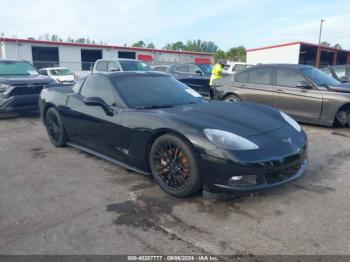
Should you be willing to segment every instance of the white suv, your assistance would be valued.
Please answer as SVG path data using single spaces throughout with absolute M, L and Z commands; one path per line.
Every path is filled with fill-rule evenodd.
M 152 70 L 149 65 L 141 61 L 133 59 L 100 59 L 95 62 L 93 69 L 93 73 L 103 72 L 124 71 L 150 71 Z

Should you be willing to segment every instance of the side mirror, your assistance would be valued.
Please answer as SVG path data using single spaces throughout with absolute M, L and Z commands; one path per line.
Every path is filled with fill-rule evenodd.
M 200 76 L 204 75 L 203 74 L 203 72 L 199 70 L 198 69 L 195 73 Z
M 297 83 L 296 87 L 299 88 L 308 89 L 312 89 L 312 85 L 307 81 L 304 80 L 302 81 L 297 82 Z
M 88 97 L 83 100 L 83 101 L 85 105 L 90 106 L 98 106 L 102 108 L 108 116 L 112 116 L 114 115 L 113 111 L 104 101 L 104 100 L 98 97 Z
M 343 82 L 349 82 L 350 81 L 349 77 L 344 76 L 340 78 L 340 81 Z

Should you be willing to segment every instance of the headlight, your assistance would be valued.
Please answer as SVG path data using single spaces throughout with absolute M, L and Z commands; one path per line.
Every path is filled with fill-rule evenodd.
M 292 118 L 288 115 L 282 112 L 280 112 L 281 116 L 283 117 L 285 121 L 289 123 L 293 128 L 299 132 L 301 132 L 301 126 Z
M 255 150 L 259 149 L 259 146 L 247 139 L 232 133 L 221 130 L 213 129 L 204 129 L 204 133 L 207 138 L 214 144 L 219 147 L 230 150 L 240 150 L 238 151 L 247 150 Z
M 1 83 L 0 86 L 0 93 L 2 93 L 6 92 L 7 89 L 11 87 L 11 85 Z

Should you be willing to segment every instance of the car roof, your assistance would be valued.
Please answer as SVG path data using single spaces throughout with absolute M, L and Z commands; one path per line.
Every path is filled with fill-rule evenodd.
M 115 58 L 111 59 L 100 59 L 96 60 L 96 62 L 101 61 L 134 61 L 143 62 L 143 61 L 135 59 L 121 58 Z
M 100 72 L 92 74 L 93 75 L 101 75 L 109 77 L 128 76 L 143 76 L 141 75 L 148 76 L 170 76 L 172 75 L 163 72 L 151 71 L 119 71 L 115 72 Z
M 313 66 L 300 64 L 287 64 L 278 63 L 274 64 L 259 64 L 255 67 L 260 67 L 260 68 L 265 67 L 272 67 L 289 68 L 297 69 L 310 68 L 314 68 Z M 254 67 L 250 67 L 250 69 L 254 68 Z
M 0 62 L 24 62 L 31 63 L 29 61 L 22 59 L 0 59 Z
M 45 68 L 41 68 L 40 70 L 49 70 L 64 69 L 68 69 L 70 68 L 62 67 L 49 67 Z

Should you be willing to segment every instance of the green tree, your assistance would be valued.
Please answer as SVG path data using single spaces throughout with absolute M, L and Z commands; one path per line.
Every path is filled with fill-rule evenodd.
M 229 60 L 234 61 L 245 62 L 246 60 L 246 49 L 242 46 L 237 46 L 239 47 L 230 48 L 226 53 L 226 59 Z
M 137 42 L 133 44 L 132 43 L 132 47 L 138 47 L 142 48 L 146 47 L 146 43 L 143 41 L 141 40 Z
M 185 49 L 185 45 L 182 43 L 184 42 L 178 41 L 174 43 L 169 43 L 162 49 L 171 50 L 183 50 Z
M 220 59 L 225 59 L 226 57 L 226 55 L 224 51 L 222 50 L 217 50 L 214 54 L 214 59 L 215 63 Z
M 329 47 L 332 45 L 328 42 L 324 41 L 323 42 L 322 41 L 320 45 Z
M 149 44 L 148 42 L 147 48 L 155 49 L 155 45 L 151 42 Z
M 342 49 L 342 46 L 338 43 L 334 45 L 334 48 L 341 49 Z

